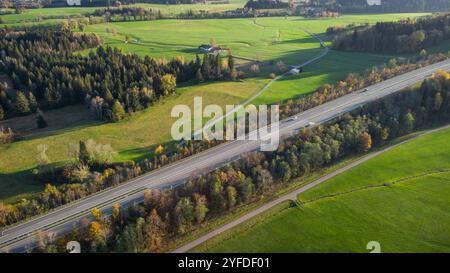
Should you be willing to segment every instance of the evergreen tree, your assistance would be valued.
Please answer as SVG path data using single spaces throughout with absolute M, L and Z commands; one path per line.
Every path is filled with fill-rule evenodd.
M 180 199 L 175 208 L 175 221 L 179 234 L 183 234 L 188 231 L 189 228 L 193 222 L 194 218 L 194 207 L 190 199 L 186 197 L 184 197 Z
M 203 74 L 202 76 L 201 69 L 198 69 L 196 73 L 196 79 L 197 83 L 200 83 L 204 81 Z
M 112 110 L 112 120 L 113 122 L 117 122 L 123 119 L 124 119 L 126 114 L 124 109 L 118 100 L 116 100 L 113 105 Z
M 43 115 L 41 114 L 43 113 L 39 113 L 36 120 L 37 124 L 37 127 L 40 129 L 45 128 L 49 125 L 48 124 Z
M 82 164 L 89 165 L 91 159 L 91 155 L 87 148 L 87 146 L 85 142 L 80 140 L 79 145 L 78 159 Z
M 30 110 L 32 113 L 36 112 L 38 108 L 38 104 L 35 97 L 32 92 L 29 92 L 29 94 L 28 98 Z
M 19 114 L 23 115 L 24 114 L 28 114 L 30 111 L 30 107 L 29 102 L 24 93 L 20 91 L 17 93 L 16 104 L 16 110 Z
M 235 67 L 234 66 L 234 59 L 232 55 L 229 55 L 228 58 L 228 66 L 230 71 L 233 71 Z
M 209 210 L 207 206 L 207 201 L 205 196 L 201 195 L 196 193 L 195 195 L 194 193 L 195 207 L 194 212 L 196 223 L 199 224 L 203 222 Z

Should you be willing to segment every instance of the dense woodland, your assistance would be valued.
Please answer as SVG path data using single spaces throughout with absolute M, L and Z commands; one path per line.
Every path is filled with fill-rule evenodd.
M 289 3 L 278 0 L 255 0 L 257 1 L 249 0 L 244 7 L 244 9 L 280 9 L 287 8 L 288 6 L 288 4 Z
M 142 3 L 148 3 L 171 4 L 188 4 L 203 3 L 205 0 L 81 0 L 81 6 L 86 7 L 102 7 L 117 6 L 133 4 Z M 0 0 L 0 8 L 15 8 L 19 7 L 26 8 L 36 8 L 49 7 L 47 8 L 56 7 L 67 7 L 67 0 Z
M 424 18 L 403 20 L 399 22 L 380 22 L 373 26 L 362 29 L 355 29 L 342 35 L 334 42 L 333 47 L 338 50 L 351 51 L 390 53 L 419 53 L 422 49 L 436 45 L 445 40 L 450 39 L 450 14 L 434 16 Z
M 141 58 L 134 54 L 123 54 L 119 49 L 105 48 L 100 46 L 100 40 L 95 34 L 83 34 L 73 33 L 67 30 L 58 31 L 50 30 L 36 30 L 23 32 L 0 30 L 0 74 L 6 74 L 12 80 L 12 86 L 0 86 L 0 112 L 4 118 L 30 114 L 40 109 L 50 109 L 72 104 L 87 103 L 98 118 L 106 120 L 119 120 L 123 118 L 123 112 L 134 112 L 148 107 L 156 101 L 175 92 L 177 82 L 181 82 L 198 79 L 198 81 L 209 80 L 231 79 L 237 77 L 233 64 L 232 57 L 224 59 L 218 55 L 205 55 L 202 62 L 199 57 L 186 64 L 182 57 L 176 58 L 168 62 L 156 60 L 149 57 Z M 85 56 L 75 53 L 78 51 L 96 47 L 99 47 Z M 18 92 L 8 91 L 11 87 Z
M 106 21 L 132 21 L 153 20 L 160 19 L 164 18 L 160 10 L 147 9 L 139 7 L 122 7 L 120 8 L 109 8 L 99 9 L 93 12 L 92 16 L 104 16 L 106 19 Z
M 418 129 L 445 124 L 450 121 L 450 74 L 442 70 L 423 82 L 421 86 L 392 95 L 367 105 L 323 126 L 302 131 L 297 135 L 284 141 L 276 152 L 264 153 L 260 152 L 249 155 L 212 173 L 190 180 L 185 186 L 162 192 L 153 189 L 145 192 L 143 204 L 136 204 L 128 209 L 122 209 L 119 204 L 114 205 L 111 217 L 102 217 L 102 213 L 97 208 L 91 211 L 95 219 L 91 221 L 87 220 L 73 233 L 55 242 L 43 233 L 39 235 L 39 251 L 46 252 L 65 251 L 65 241 L 76 240 L 82 243 L 82 249 L 87 252 L 154 252 L 167 250 L 167 242 L 185 234 L 206 222 L 218 217 L 240 206 L 272 194 L 278 189 L 285 187 L 295 180 L 332 164 L 341 159 L 366 152 L 400 136 L 408 134 Z M 58 199 L 60 193 L 54 189 L 48 189 L 50 200 Z
M 405 12 L 434 12 L 439 11 L 444 12 L 450 10 L 450 2 L 446 0 L 381 0 L 381 5 L 368 5 L 367 0 L 312 0 L 300 5 L 304 8 L 319 9 L 325 9 L 329 11 L 348 13 L 382 13 Z
M 340 11 L 345 12 L 375 12 L 373 13 L 382 12 L 390 13 L 397 12 L 422 12 L 426 11 L 431 12 L 441 11 L 442 12 L 450 10 L 450 2 L 447 0 L 382 0 L 382 6 L 369 6 L 366 0 L 337 0 L 335 1 L 338 5 Z

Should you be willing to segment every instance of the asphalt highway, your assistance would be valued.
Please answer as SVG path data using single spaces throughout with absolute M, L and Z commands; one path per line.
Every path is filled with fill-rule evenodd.
M 139 202 L 143 199 L 143 192 L 147 189 L 165 189 L 176 186 L 184 182 L 190 177 L 210 171 L 238 158 L 243 154 L 257 150 L 260 146 L 260 141 L 241 140 L 243 141 L 230 141 L 215 147 L 122 184 L 71 203 L 45 214 L 14 225 L 2 231 L 0 239 L 0 252 L 19 252 L 34 244 L 36 239 L 35 235 L 38 230 L 46 231 L 59 235 L 67 232 L 74 228 L 83 219 L 89 216 L 89 211 L 94 207 L 99 208 L 108 213 L 113 204 L 118 203 L 124 206 Z M 279 127 L 279 133 L 282 138 L 292 135 L 298 130 L 307 126 L 312 122 L 317 125 L 330 120 L 370 102 L 399 91 L 407 87 L 420 82 L 440 69 L 450 71 L 450 59 L 402 75 L 368 87 L 368 91 L 360 90 L 309 110 L 297 115 L 295 119 L 281 121 Z

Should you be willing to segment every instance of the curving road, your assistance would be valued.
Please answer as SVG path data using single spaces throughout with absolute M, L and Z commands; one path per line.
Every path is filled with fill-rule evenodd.
M 142 200 L 144 189 L 163 189 L 181 184 L 191 176 L 214 169 L 238 158 L 244 153 L 258 150 L 261 141 L 247 141 L 231 141 L 215 147 L 201 153 L 185 159 L 115 187 L 111 188 L 69 204 L 42 215 L 10 227 L 2 232 L 0 239 L 0 251 L 9 251 L 13 252 L 22 251 L 35 242 L 35 233 L 40 230 L 45 230 L 58 235 L 71 231 L 82 219 L 89 216 L 90 209 L 96 207 L 101 209 L 108 213 L 113 203 L 119 203 L 125 206 Z M 358 91 L 314 108 L 297 115 L 298 119 L 281 121 L 279 128 L 280 137 L 287 137 L 293 134 L 298 130 L 305 127 L 311 122 L 321 124 L 359 107 L 369 102 L 399 91 L 423 80 L 439 69 L 450 71 L 450 59 L 393 78 L 369 87 L 367 92 Z
M 218 123 L 223 122 L 224 118 L 232 115 L 242 109 L 247 105 L 257 98 L 263 93 L 269 89 L 273 83 L 291 74 L 291 70 L 284 73 L 279 75 L 272 79 L 260 90 L 254 95 L 245 101 L 228 112 L 224 115 L 207 122 L 203 127 L 205 129 L 209 129 L 214 126 L 214 124 Z M 320 37 L 304 28 L 300 27 L 300 29 L 314 38 L 319 41 L 320 45 L 323 49 L 321 53 L 315 57 L 301 64 L 296 64 L 298 65 L 291 66 L 291 69 L 299 69 L 304 67 L 323 58 L 329 53 L 330 49 L 326 44 Z M 203 129 L 193 133 L 194 135 L 198 135 L 203 133 Z M 254 24 L 264 26 L 256 23 L 256 20 L 254 20 Z

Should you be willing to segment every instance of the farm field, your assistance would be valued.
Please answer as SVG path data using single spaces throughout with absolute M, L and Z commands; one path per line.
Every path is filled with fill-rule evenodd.
M 120 48 L 125 52 L 131 52 L 143 56 L 147 55 L 157 58 L 171 59 L 175 56 L 183 56 L 188 60 L 193 59 L 197 54 L 201 55 L 197 48 L 202 44 L 207 44 L 212 40 L 222 47 L 229 48 L 235 57 L 262 62 L 262 71 L 260 77 L 267 77 L 270 72 L 276 71 L 276 64 L 279 60 L 288 65 L 295 65 L 303 63 L 312 58 L 321 54 L 322 50 L 319 42 L 304 30 L 320 34 L 325 32 L 328 27 L 338 25 L 346 25 L 354 23 L 372 23 L 428 15 L 425 13 L 413 14 L 357 15 L 345 15 L 338 18 L 323 19 L 319 20 L 300 17 L 275 17 L 252 19 L 188 20 L 164 20 L 145 22 L 127 22 L 91 25 L 86 28 L 86 32 L 94 32 L 103 38 L 104 42 L 108 45 Z M 325 58 L 308 66 L 303 74 L 287 77 L 275 83 L 263 94 L 254 101 L 255 104 L 277 102 L 309 93 L 324 83 L 332 83 L 345 77 L 348 73 L 362 71 L 375 65 L 386 63 L 392 56 L 370 54 L 335 52 L 331 52 Z M 130 42 L 124 43 L 127 35 Z M 115 30 L 114 34 L 110 32 L 111 28 Z
M 224 82 L 206 83 L 199 85 L 186 85 L 178 88 L 178 95 L 171 97 L 144 111 L 135 114 L 123 122 L 107 124 L 96 121 L 87 121 L 65 128 L 39 134 L 16 143 L 0 146 L 0 201 L 12 201 L 42 189 L 44 185 L 38 184 L 31 179 L 31 170 L 36 167 L 37 145 L 44 144 L 49 146 L 48 156 L 52 164 L 62 164 L 68 160 L 67 146 L 80 140 L 93 139 L 100 143 L 109 144 L 118 152 L 115 162 L 140 159 L 152 153 L 154 144 L 169 142 L 171 125 L 175 119 L 170 118 L 170 112 L 173 106 L 179 104 L 192 105 L 194 96 L 202 96 L 205 104 L 239 104 L 256 94 L 269 80 L 267 75 L 272 68 L 268 65 L 258 77 L 253 75 L 242 82 Z M 379 20 L 391 20 L 411 16 L 418 16 L 424 14 L 402 14 L 400 15 L 372 15 L 344 16 L 335 19 L 313 20 L 299 18 L 265 18 L 256 20 L 258 24 L 263 23 L 272 26 L 265 28 L 257 25 L 250 19 L 196 20 L 167 20 L 108 24 L 118 28 L 117 37 L 105 31 L 106 25 L 91 25 L 86 29 L 100 34 L 105 40 L 106 44 L 119 47 L 126 51 L 163 58 L 170 58 L 178 55 L 195 56 L 193 52 L 187 51 L 185 45 L 195 50 L 200 43 L 207 43 L 213 38 L 220 44 L 225 43 L 232 47 L 233 54 L 240 54 L 251 59 L 257 56 L 253 52 L 260 52 L 261 61 L 282 60 L 289 64 L 301 63 L 321 53 L 320 44 L 297 26 L 301 21 L 302 27 L 318 33 L 325 31 L 328 26 L 368 20 L 372 22 Z M 306 68 L 305 73 L 299 76 L 293 76 L 276 83 L 253 103 L 272 103 L 309 93 L 324 83 L 332 83 L 350 72 L 359 72 L 374 65 L 385 63 L 390 56 L 385 56 L 366 54 L 332 52 L 321 60 Z M 125 44 L 119 37 L 125 33 L 140 40 L 141 45 Z M 281 42 L 270 45 L 278 28 L 281 33 Z M 188 22 L 181 27 L 174 28 L 175 22 Z M 163 41 L 164 45 L 156 46 L 155 40 Z M 156 55 L 150 54 L 151 48 L 155 48 Z M 184 29 L 183 36 L 176 29 Z M 244 43 L 255 46 L 241 47 Z M 215 33 L 214 38 L 208 33 Z M 178 48 L 177 43 L 185 48 Z
M 302 28 L 314 33 L 324 33 L 328 27 L 338 25 L 346 25 L 354 23 L 374 23 L 380 21 L 390 21 L 404 18 L 422 16 L 427 14 L 421 13 L 411 14 L 359 15 L 345 15 L 338 18 L 317 20 L 300 17 L 275 17 L 252 19 L 219 19 L 197 20 L 166 20 L 110 23 L 90 25 L 86 27 L 86 32 L 94 32 L 104 39 L 105 44 L 121 48 L 125 52 L 132 52 L 142 56 L 148 55 L 155 58 L 170 58 L 181 55 L 190 60 L 200 53 L 197 47 L 202 44 L 208 44 L 213 39 L 218 46 L 231 49 L 232 54 L 237 57 L 242 57 L 253 60 L 266 61 L 272 61 L 281 60 L 288 64 L 296 64 L 317 54 L 321 47 L 318 41 L 305 32 Z M 125 43 L 125 36 L 130 38 L 131 42 Z M 107 30 L 115 30 L 115 33 L 107 32 Z
M 50 8 L 28 9 L 22 14 L 11 14 L 0 16 L 4 21 L 5 24 L 18 24 L 26 22 L 37 22 L 39 18 L 44 19 L 48 18 L 65 16 L 69 18 L 72 17 L 79 17 L 87 14 L 92 13 L 96 10 L 101 9 L 106 7 L 59 7 L 57 8 Z M 245 0 L 230 0 L 228 4 L 217 4 L 212 1 L 208 1 L 204 4 L 190 4 L 170 5 L 158 4 L 142 3 L 122 6 L 125 7 L 141 7 L 161 11 L 163 15 L 174 15 L 190 11 L 188 10 L 197 11 L 217 12 L 230 10 L 234 10 L 238 8 L 242 8 L 246 2 Z
M 369 241 L 378 241 L 381 245 L 381 252 L 448 252 L 450 248 L 450 215 L 447 209 L 450 204 L 448 197 L 450 193 L 450 147 L 446 144 L 450 135 L 450 128 L 420 137 L 385 153 L 326 182 L 299 195 L 298 200 L 306 203 L 289 208 L 280 206 L 274 211 L 268 211 L 269 217 L 260 216 L 207 242 L 192 251 L 197 252 L 370 252 L 365 248 Z M 336 195 L 333 197 L 324 197 L 328 195 Z
M 204 105 L 215 103 L 224 106 L 228 104 L 238 104 L 254 94 L 263 87 L 266 81 L 256 80 L 249 80 L 244 83 L 230 82 L 207 84 L 190 87 L 178 88 L 179 95 L 171 97 L 145 110 L 135 114 L 131 117 L 119 123 L 104 123 L 96 121 L 92 121 L 72 127 L 42 134 L 37 137 L 31 137 L 15 143 L 0 146 L 0 199 L 7 197 L 14 196 L 19 193 L 28 193 L 42 189 L 43 185 L 36 185 L 30 177 L 32 168 L 36 167 L 37 148 L 38 144 L 45 144 L 49 146 L 48 155 L 52 163 L 61 164 L 68 159 L 67 153 L 69 144 L 82 140 L 93 139 L 98 142 L 110 144 L 119 153 L 115 159 L 118 162 L 139 159 L 153 152 L 155 144 L 167 142 L 170 138 L 171 124 L 177 119 L 171 118 L 170 113 L 173 107 L 178 104 L 184 104 L 192 106 L 194 96 L 202 96 Z M 12 156 L 15 160 L 10 160 Z

